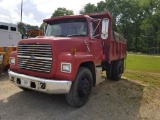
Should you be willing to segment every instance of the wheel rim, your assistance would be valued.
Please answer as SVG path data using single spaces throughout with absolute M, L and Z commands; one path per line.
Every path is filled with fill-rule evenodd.
M 80 81 L 78 88 L 78 94 L 80 98 L 88 98 L 88 97 L 90 94 L 91 88 L 91 84 L 89 78 L 85 77 L 83 77 Z

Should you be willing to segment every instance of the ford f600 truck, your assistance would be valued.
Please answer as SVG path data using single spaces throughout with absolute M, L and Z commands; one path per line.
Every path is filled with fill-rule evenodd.
M 10 69 L 9 74 L 10 80 L 14 82 L 18 86 L 23 89 L 29 89 L 50 94 L 65 94 L 67 102 L 71 105 L 75 107 L 81 107 L 86 104 L 88 100 L 93 86 L 97 85 L 103 81 L 102 76 L 102 71 L 106 71 L 106 76 L 110 79 L 116 80 L 120 80 L 122 74 L 124 70 L 124 60 L 126 57 L 126 47 L 127 41 L 120 35 L 112 30 L 112 17 L 110 13 L 106 11 L 99 13 L 93 13 L 86 15 L 61 16 L 43 20 L 47 25 L 45 33 L 45 36 L 41 36 L 34 38 L 19 41 L 18 46 L 18 52 L 12 52 L 10 56 Z

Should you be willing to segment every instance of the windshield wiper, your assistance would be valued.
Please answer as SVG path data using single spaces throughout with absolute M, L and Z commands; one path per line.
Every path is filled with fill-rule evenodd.
M 67 37 L 80 36 L 87 36 L 83 34 L 73 34 L 71 35 L 67 35 Z

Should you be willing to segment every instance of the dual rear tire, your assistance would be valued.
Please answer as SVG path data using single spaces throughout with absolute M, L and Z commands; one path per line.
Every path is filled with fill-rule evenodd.
M 123 60 L 118 60 L 114 61 L 109 64 L 107 62 L 106 69 L 106 74 L 107 78 L 113 80 L 117 81 L 121 79 L 122 74 L 124 71 L 124 60 L 122 59 Z

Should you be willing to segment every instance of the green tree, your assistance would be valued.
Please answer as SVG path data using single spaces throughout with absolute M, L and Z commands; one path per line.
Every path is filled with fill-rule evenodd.
M 81 9 L 80 14 L 85 14 L 89 13 L 96 12 L 97 7 L 93 4 L 89 3 L 87 4 L 86 4 L 82 10 Z
M 101 12 L 107 10 L 106 3 L 107 2 L 101 1 L 97 3 L 97 7 L 96 11 L 99 12 Z
M 18 30 L 21 34 L 25 34 L 26 33 L 25 24 L 21 22 L 19 22 L 17 23 L 18 29 Z
M 160 0 L 142 0 L 140 3 L 140 5 L 143 10 L 143 11 L 145 18 L 142 22 L 141 26 L 140 26 L 142 30 L 142 34 L 141 35 L 142 39 L 146 40 L 145 41 L 144 43 L 146 44 L 145 48 L 145 52 L 147 52 L 152 48 L 157 48 L 155 47 L 159 48 L 158 47 L 160 48 L 160 23 L 159 25 L 160 17 Z
M 60 16 L 69 15 L 73 15 L 74 14 L 72 10 L 68 10 L 65 8 L 57 8 L 57 10 L 55 10 L 51 17 L 52 18 L 53 17 Z
M 35 25 L 26 24 L 24 23 L 18 22 L 17 24 L 19 32 L 24 35 L 28 34 L 27 33 L 27 30 L 34 29 L 39 29 L 39 27 Z

